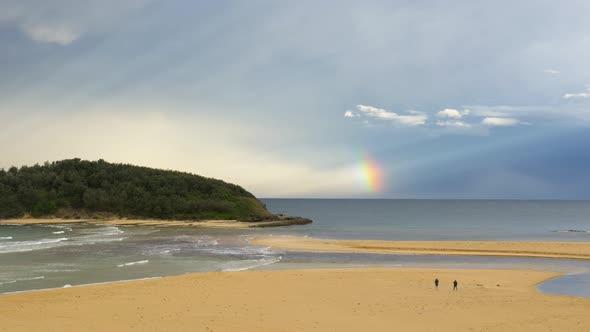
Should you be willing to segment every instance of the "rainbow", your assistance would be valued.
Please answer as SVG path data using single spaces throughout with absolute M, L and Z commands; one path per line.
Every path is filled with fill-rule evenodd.
M 377 162 L 368 155 L 366 155 L 361 162 L 360 171 L 360 175 L 361 181 L 366 187 L 367 191 L 374 193 L 377 193 L 383 190 L 384 183 L 383 172 L 381 168 Z

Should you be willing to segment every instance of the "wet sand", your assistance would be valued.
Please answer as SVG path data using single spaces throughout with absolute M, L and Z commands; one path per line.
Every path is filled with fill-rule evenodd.
M 590 242 L 525 242 L 481 241 L 392 241 L 370 240 L 343 240 L 321 239 L 302 237 L 268 237 L 254 239 L 251 243 L 279 248 L 300 251 L 312 251 L 385 254 L 417 254 L 440 255 L 466 255 L 489 256 L 509 256 L 584 259 L 590 259 Z

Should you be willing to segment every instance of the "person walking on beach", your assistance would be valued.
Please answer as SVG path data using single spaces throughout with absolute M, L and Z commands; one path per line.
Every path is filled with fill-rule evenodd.
M 437 277 L 434 282 L 435 284 L 436 289 L 438 289 L 439 281 Z
M 453 282 L 453 291 L 459 290 L 458 289 L 458 283 L 455 279 Z

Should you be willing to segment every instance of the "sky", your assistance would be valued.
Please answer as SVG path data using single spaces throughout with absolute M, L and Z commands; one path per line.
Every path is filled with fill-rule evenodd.
M 0 169 L 69 158 L 96 159 L 185 171 L 237 183 L 259 197 L 359 198 L 590 199 L 590 1 L 420 1 L 327 1 L 59 0 L 0 0 Z

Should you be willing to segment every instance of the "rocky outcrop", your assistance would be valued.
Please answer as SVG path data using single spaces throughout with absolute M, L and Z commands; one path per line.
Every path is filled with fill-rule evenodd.
M 252 222 L 248 222 L 248 227 L 252 228 L 261 227 L 275 227 L 282 226 L 299 225 L 303 225 L 312 223 L 312 220 L 310 219 L 299 217 L 289 216 L 281 214 L 276 215 L 277 219 L 268 221 Z

